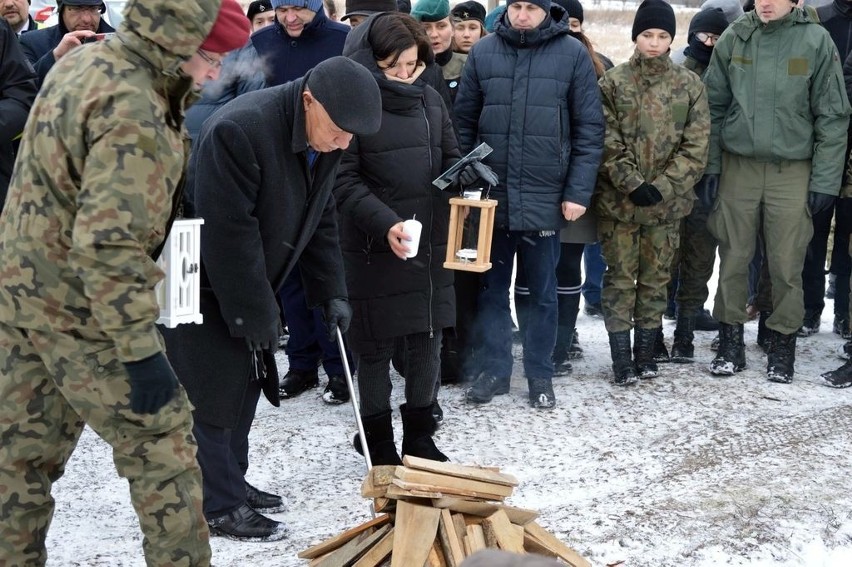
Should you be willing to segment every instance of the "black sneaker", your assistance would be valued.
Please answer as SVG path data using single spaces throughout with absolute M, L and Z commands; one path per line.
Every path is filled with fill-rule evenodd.
M 587 316 L 598 318 L 603 318 L 604 314 L 602 309 L 602 305 L 600 302 L 596 303 L 590 303 L 586 302 L 584 307 L 584 311 Z
M 835 370 L 824 373 L 820 376 L 825 386 L 836 388 L 846 388 L 852 386 L 852 361 L 847 361 L 842 366 Z
M 332 405 L 337 405 L 350 401 L 350 394 L 345 377 L 341 375 L 333 375 L 329 377 L 328 383 L 323 393 L 322 398 L 325 403 Z
M 551 409 L 555 407 L 556 401 L 552 386 L 552 380 L 544 378 L 532 378 L 528 380 L 529 392 L 529 399 L 532 407 L 538 409 Z
M 257 512 L 262 513 L 275 513 L 284 512 L 286 508 L 282 497 L 258 489 L 245 481 L 247 503 Z
M 558 356 L 554 355 L 553 359 L 554 373 L 553 372 L 554 377 L 563 377 L 572 374 L 573 370 L 573 364 L 568 360 L 569 356 L 564 355 Z
M 211 536 L 219 536 L 238 541 L 253 542 L 261 542 L 278 541 L 285 538 L 287 534 L 287 530 L 283 523 L 272 520 L 255 511 L 250 505 L 246 503 L 230 513 L 207 520 Z
M 292 398 L 297 396 L 307 390 L 319 386 L 317 370 L 302 370 L 290 369 L 281 381 L 280 388 L 280 394 L 281 398 Z
M 466 391 L 466 401 L 472 403 L 476 403 L 480 404 L 489 403 L 495 395 L 502 395 L 509 392 L 510 378 L 500 379 L 482 373 L 474 382 L 470 388 Z

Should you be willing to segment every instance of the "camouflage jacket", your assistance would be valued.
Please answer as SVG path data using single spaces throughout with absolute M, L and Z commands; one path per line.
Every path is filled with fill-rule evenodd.
M 657 224 L 682 218 L 691 211 L 694 198 L 693 187 L 703 173 L 707 158 L 710 121 L 704 86 L 698 76 L 684 68 L 672 63 L 668 55 L 652 58 L 642 57 L 637 50 L 629 61 L 606 72 L 600 81 L 606 128 L 604 155 L 597 182 L 593 206 L 599 218 L 646 224 Z M 644 182 L 655 185 L 664 199 L 654 207 L 636 207 L 627 196 Z
M 129 0 L 116 37 L 77 48 L 57 62 L 48 75 L 25 126 L 20 153 L 0 222 L 0 321 L 21 328 L 74 333 L 90 340 L 113 341 L 122 362 L 141 360 L 162 350 L 155 324 L 159 311 L 153 287 L 164 275 L 154 262 L 172 220 L 185 166 L 184 109 L 194 95 L 191 79 L 180 70 L 180 65 L 194 54 L 212 26 L 221 0 Z

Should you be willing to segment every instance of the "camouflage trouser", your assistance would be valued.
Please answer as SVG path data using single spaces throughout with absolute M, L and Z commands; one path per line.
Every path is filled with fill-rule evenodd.
M 703 207 L 697 200 L 691 213 L 682 220 L 680 228 L 681 232 L 680 247 L 674 266 L 678 269 L 677 274 L 680 281 L 677 291 L 676 299 L 679 312 L 685 315 L 697 315 L 704 305 L 709 295 L 707 284 L 713 273 L 716 255 L 716 240 L 707 228 L 707 221 L 709 214 L 709 210 Z
M 602 304 L 607 332 L 618 332 L 632 329 L 634 325 L 639 328 L 650 329 L 660 327 L 667 302 L 667 285 L 671 277 L 670 269 L 675 253 L 679 246 L 680 230 L 680 220 L 653 226 L 607 220 L 598 220 L 599 237 L 607 267 L 603 280 Z
M 719 192 L 708 222 L 708 227 L 719 243 L 720 269 L 718 286 L 713 314 L 721 322 L 731 324 L 744 323 L 747 319 L 745 308 L 748 298 L 748 267 L 754 253 L 761 211 L 763 215 L 763 236 L 772 292 L 773 313 L 767 321 L 767 327 L 783 334 L 796 333 L 800 327 L 804 316 L 804 300 L 802 282 L 802 271 L 807 248 L 813 233 L 813 225 L 807 205 L 807 193 L 811 167 L 809 160 L 776 163 L 760 162 L 724 152 Z
M 173 400 L 156 415 L 137 415 L 129 409 L 129 379 L 111 343 L 89 340 L 62 333 L 47 333 L 18 329 L 0 323 L 0 567 L 44 565 L 46 560 L 45 539 L 53 513 L 52 484 L 60 478 L 86 423 L 113 448 L 113 459 L 119 475 L 128 480 L 133 504 L 144 535 L 143 546 L 148 566 L 205 566 L 210 564 L 209 532 L 202 511 L 201 473 L 195 458 L 196 446 L 192 433 L 191 406 L 182 387 Z

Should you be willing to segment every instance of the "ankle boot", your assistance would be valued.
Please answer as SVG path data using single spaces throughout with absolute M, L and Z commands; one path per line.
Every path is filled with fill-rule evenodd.
M 609 332 L 609 340 L 613 364 L 612 365 L 614 376 L 614 384 L 623 386 L 635 384 L 638 380 L 632 358 L 631 349 L 631 340 L 629 331 Z
M 666 363 L 671 362 L 669 353 L 665 344 L 663 331 L 662 327 L 660 327 L 655 338 L 653 350 L 653 358 L 656 363 Z
M 782 334 L 776 331 L 772 331 L 772 338 L 771 347 L 768 354 L 767 371 L 767 376 L 770 381 L 780 383 L 791 383 L 793 379 L 797 336 L 796 332 L 789 334 Z
M 361 417 L 368 445 L 372 465 L 401 465 L 402 462 L 394 444 L 394 439 L 391 410 L 382 413 Z M 358 432 L 353 439 L 353 445 L 357 452 L 363 455 L 363 450 Z M 434 425 L 431 416 L 431 406 L 425 409 L 430 419 L 430 426 Z
M 746 363 L 743 336 L 743 324 L 734 324 L 720 323 L 720 344 L 718 349 L 716 358 L 711 362 L 710 369 L 711 373 L 718 376 L 732 376 L 733 374 L 742 370 L 746 367 Z
M 633 349 L 636 371 L 640 378 L 644 379 L 648 379 L 656 377 L 658 372 L 657 364 L 654 357 L 655 351 L 655 347 L 658 337 L 658 333 L 662 332 L 661 328 L 645 329 L 636 327 L 634 330 L 634 339 L 635 341 Z
M 694 360 L 694 347 L 693 343 L 696 318 L 692 316 L 678 314 L 677 324 L 674 333 L 674 339 L 671 351 L 671 361 L 677 363 L 692 363 Z
M 767 320 L 771 316 L 772 312 L 768 311 L 760 311 L 758 320 L 757 345 L 762 349 L 765 354 L 767 354 L 771 348 L 771 343 L 773 335 L 766 325 Z
M 438 461 L 449 461 L 447 457 L 436 448 L 432 437 L 433 425 L 434 423 L 430 406 L 423 408 L 409 408 L 407 404 L 402 404 L 400 408 L 403 424 L 403 435 L 402 454 Z

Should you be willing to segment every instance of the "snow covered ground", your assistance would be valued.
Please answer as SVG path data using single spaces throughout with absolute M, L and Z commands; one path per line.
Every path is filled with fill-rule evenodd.
M 437 444 L 454 462 L 498 465 L 519 478 L 522 484 L 508 502 L 541 510 L 541 522 L 598 566 L 653 567 L 680 566 L 770 566 L 847 567 L 852 564 L 852 459 L 850 445 L 852 390 L 834 390 L 818 385 L 817 375 L 840 364 L 833 351 L 842 342 L 830 333 L 832 305 L 827 301 L 822 333 L 799 342 L 796 382 L 786 386 L 767 382 L 764 377 L 765 358 L 755 345 L 756 323 L 746 325 L 749 368 L 734 378 L 713 378 L 706 371 L 713 333 L 697 333 L 698 364 L 662 366 L 661 376 L 628 389 L 610 385 L 608 344 L 602 321 L 581 315 L 577 324 L 586 358 L 576 362 L 573 376 L 555 380 L 558 407 L 552 411 L 533 411 L 527 404 L 526 387 L 518 359 L 510 393 L 485 406 L 467 406 L 460 386 L 445 387 L 440 393 L 447 420 L 436 436 Z M 368 504 L 358 494 L 365 463 L 349 444 L 355 429 L 350 405 L 331 407 L 322 404 L 319 388 L 274 408 L 262 400 L 252 435 L 250 481 L 259 487 L 286 495 L 290 511 L 274 516 L 290 526 L 290 538 L 279 543 L 249 544 L 213 538 L 214 561 L 219 567 L 244 565 L 283 566 L 307 565 L 295 557 L 298 551 L 370 518 Z M 51 566 L 143 566 L 140 535 L 124 482 L 114 473 L 109 448 L 87 429 L 64 477 L 55 486 L 57 509 L 48 542 Z M 397 382 L 395 404 L 401 403 L 401 385 Z M 397 413 L 395 417 L 399 442 L 402 428 Z M 286 360 L 280 357 L 280 373 L 286 372 Z M 665 324 L 669 341 L 673 324 Z

